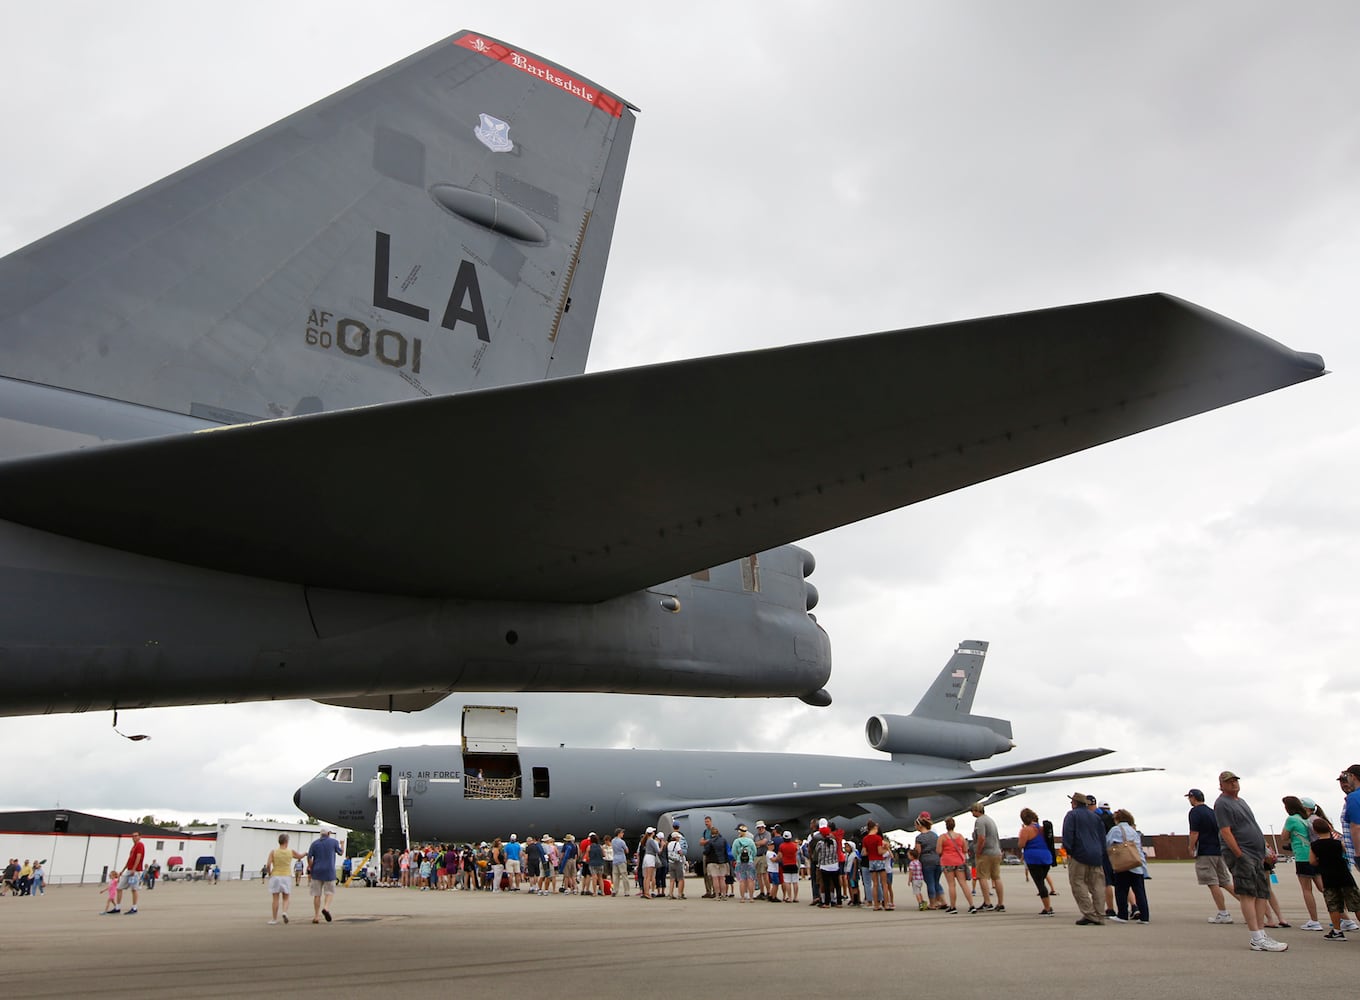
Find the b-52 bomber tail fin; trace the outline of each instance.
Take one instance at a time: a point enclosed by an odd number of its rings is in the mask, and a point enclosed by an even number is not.
[[[0,342],[6,345],[3,376],[228,423],[338,409],[583,371],[633,130],[634,114],[623,100],[562,67],[484,36],[463,31],[6,257],[0,264]]]

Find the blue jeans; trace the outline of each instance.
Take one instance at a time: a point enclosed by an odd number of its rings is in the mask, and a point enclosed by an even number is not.
[[[939,863],[930,863],[922,862],[922,870],[926,885],[927,896],[932,899],[942,896],[943,892],[940,881],[941,867]]]

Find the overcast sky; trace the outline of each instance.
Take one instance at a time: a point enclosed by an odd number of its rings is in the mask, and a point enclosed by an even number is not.
[[[455,695],[423,715],[386,717],[299,702],[123,712],[118,728],[155,737],[135,744],[114,735],[108,714],[0,720],[1,808],[63,808],[192,820],[245,813],[293,818],[292,791],[333,759],[392,745],[456,742],[462,703],[519,705],[521,743],[790,751],[873,756],[862,735],[869,714],[909,711],[959,639],[993,643],[974,711],[1013,719],[1018,748],[987,766],[1089,746],[1114,747],[1111,766],[1157,765],[1166,772],[1079,784],[1134,813],[1145,833],[1185,831],[1185,789],[1214,790],[1218,770],[1235,768],[1263,826],[1282,824],[1281,794],[1313,795],[1335,817],[1338,767],[1355,761],[1360,607],[1360,345],[1354,333],[1360,227],[1360,6],[1352,3],[1088,2],[673,4],[660,11],[633,3],[237,3],[230,6],[50,2],[1,7],[0,117],[7,139],[0,163],[0,253],[7,253],[466,26],[503,39],[591,78],[641,107],[590,362],[592,371],[1154,291],[1180,295],[1327,361],[1327,377],[801,542],[817,555],[818,616],[834,643],[830,710],[788,701],[709,701],[612,696]],[[1004,831],[1024,803],[1058,820],[1071,787],[1063,782],[998,809]]]

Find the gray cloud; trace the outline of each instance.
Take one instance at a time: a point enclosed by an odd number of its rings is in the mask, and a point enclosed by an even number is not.
[[[475,26],[577,69],[642,106],[591,361],[595,370],[1163,289],[1187,297],[1299,348],[1323,352],[1335,373],[1328,378],[808,540],[836,657],[831,710],[786,703],[480,694],[469,701],[519,704],[524,742],[869,754],[861,730],[869,713],[908,710],[960,638],[994,642],[976,710],[1014,719],[1020,758],[1101,744],[1118,748],[1117,763],[1164,765],[1166,773],[1087,783],[1092,792],[1129,805],[1151,833],[1184,829],[1183,792],[1229,766],[1244,774],[1244,794],[1267,822],[1285,792],[1334,798],[1335,736],[1360,706],[1348,679],[1356,654],[1360,422],[1355,411],[1354,262],[1360,258],[1360,120],[1352,109],[1360,74],[1352,49],[1360,18],[1355,4],[1149,3],[1130,6],[1046,3],[785,5],[779,9],[701,4],[655,12],[607,5],[590,16],[547,2],[479,12]],[[380,23],[362,3],[244,5],[210,22],[195,6],[141,4],[130,10],[70,1],[0,13],[12,49],[0,113],[21,144],[7,158],[0,198],[0,252],[16,248],[456,30],[445,5],[414,3]],[[0,730],[0,755],[18,766],[2,805],[209,817],[219,812],[292,815],[291,790],[330,760],[384,745],[457,742],[459,698],[420,716],[385,718],[294,702],[123,713],[119,728],[153,733],[147,744],[119,740],[103,716],[8,720]],[[1026,801],[1055,818],[1067,788],[1057,786]]]

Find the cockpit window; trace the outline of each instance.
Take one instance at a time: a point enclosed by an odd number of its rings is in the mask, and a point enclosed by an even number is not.
[[[330,781],[339,782],[352,783],[353,779],[353,769],[349,767],[332,768],[317,776],[322,777]]]

